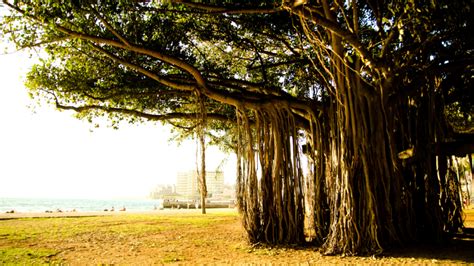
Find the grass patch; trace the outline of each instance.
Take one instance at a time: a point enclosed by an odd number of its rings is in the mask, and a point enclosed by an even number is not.
[[[112,233],[121,235],[138,236],[149,234],[156,234],[168,228],[160,223],[155,222],[137,221],[134,222],[122,222],[107,224],[102,224],[99,231],[103,233]]]
[[[128,251],[129,256],[140,256],[142,251],[150,248],[151,256],[158,254],[155,261],[160,261],[164,263],[172,263],[181,262],[188,256],[180,252],[184,242],[193,242],[184,236],[188,230],[196,230],[200,232],[219,224],[224,224],[237,218],[237,214],[230,212],[218,212],[205,215],[199,214],[180,214],[146,215],[130,214],[113,216],[85,217],[29,218],[0,220],[0,264],[21,264],[26,265],[52,263],[70,260],[66,257],[71,251],[82,252],[89,252],[90,256],[98,259],[92,263],[113,263],[112,258],[117,258]],[[199,247],[208,245],[210,240],[198,239],[193,245]],[[104,254],[115,254],[110,256],[101,256]]]
[[[162,260],[163,263],[173,263],[182,262],[186,259],[183,256],[173,253],[169,254],[167,254]]]
[[[90,220],[81,217],[76,219],[68,218],[36,218],[16,219],[0,221],[0,236],[9,240],[19,242],[39,241],[44,239],[53,240],[68,238],[91,230]]]
[[[59,252],[55,250],[47,249],[18,248],[8,248],[2,247],[0,250],[0,264],[30,265],[33,264],[52,264],[61,263],[61,261],[54,258]]]

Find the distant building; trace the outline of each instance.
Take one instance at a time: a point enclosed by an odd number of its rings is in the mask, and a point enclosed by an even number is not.
[[[222,199],[224,200],[228,199],[231,200],[235,200],[236,198],[236,186],[233,184],[225,184],[224,186],[224,190],[222,195]]]
[[[466,170],[462,176],[461,174],[460,181],[461,191],[463,203],[467,205],[467,206],[473,204],[474,204],[474,185],[473,178],[471,170]]]
[[[153,199],[174,199],[177,197],[176,190],[176,186],[174,185],[157,185],[154,190],[150,192],[150,198]]]
[[[177,176],[176,189],[176,193],[180,195],[183,199],[199,199],[200,197],[198,181],[198,176],[197,171],[191,171],[178,172]],[[223,194],[224,190],[224,176],[223,172],[217,171],[210,171],[206,173],[206,184],[207,186],[208,198],[212,198],[219,197]]]

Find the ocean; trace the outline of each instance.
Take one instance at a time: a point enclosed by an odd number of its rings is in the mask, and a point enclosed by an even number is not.
[[[59,210],[65,212],[74,210],[80,212],[91,212],[109,210],[113,208],[117,211],[125,207],[127,211],[150,211],[160,207],[162,203],[158,200],[147,199],[139,200],[101,199],[57,199],[35,198],[0,198],[0,213],[5,213],[12,210],[22,213],[25,212],[43,212],[50,211],[55,212]]]

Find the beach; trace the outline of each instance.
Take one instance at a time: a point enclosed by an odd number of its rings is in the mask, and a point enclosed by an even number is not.
[[[162,207],[162,201],[154,199],[113,199],[108,198],[100,199],[86,199],[64,198],[4,198],[0,197],[0,214],[13,211],[15,212],[22,213],[62,212],[70,212],[74,211],[79,212],[101,212],[105,210],[109,211],[113,209],[117,211],[124,208],[128,211],[151,211]]]

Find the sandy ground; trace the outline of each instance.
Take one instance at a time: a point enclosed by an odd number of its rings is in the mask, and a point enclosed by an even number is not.
[[[87,212],[65,213],[17,213],[0,215],[0,228],[11,228],[11,232],[22,231],[17,238],[16,233],[0,234],[0,249],[35,249],[56,250],[54,254],[41,263],[59,263],[69,265],[91,265],[104,264],[137,265],[163,264],[198,265],[206,264],[217,265],[309,265],[348,264],[352,265],[367,264],[407,264],[411,265],[452,264],[465,264],[474,265],[474,229],[470,228],[461,236],[454,238],[447,246],[419,245],[391,251],[377,256],[361,257],[323,256],[316,247],[269,247],[252,245],[247,242],[240,218],[231,210],[229,215],[219,215],[219,211],[229,213],[229,210],[208,210],[209,215],[204,216],[200,214],[200,210],[167,210],[140,212]],[[16,219],[34,217],[79,217],[72,219]],[[474,211],[466,217],[466,225],[474,228]],[[35,260],[26,264],[37,264]]]

